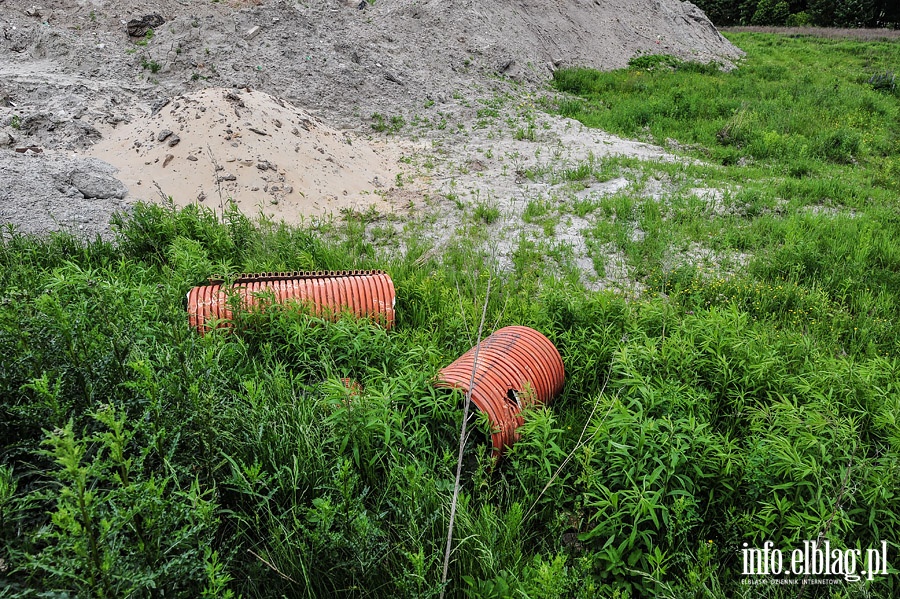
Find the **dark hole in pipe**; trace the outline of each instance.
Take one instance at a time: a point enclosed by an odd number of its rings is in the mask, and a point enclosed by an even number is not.
[[[519,393],[516,389],[510,388],[507,392],[506,396],[508,401],[512,404],[518,407],[520,411],[522,408],[521,402],[519,398]]]

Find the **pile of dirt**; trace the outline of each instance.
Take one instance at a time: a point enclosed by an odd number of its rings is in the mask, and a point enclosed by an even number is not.
[[[151,182],[180,205],[197,202],[220,211],[226,202],[234,202],[246,214],[257,215],[262,213],[276,221],[297,222],[303,217],[320,217],[346,210],[365,211],[372,207],[383,213],[394,209],[387,197],[397,172],[395,159],[363,139],[355,139],[325,125],[310,114],[281,99],[259,91],[211,88],[171,98],[169,103],[117,127],[102,129],[103,140],[91,148],[90,153],[116,166],[132,197],[156,196]]]
[[[134,144],[135,139],[104,138],[115,124],[140,135],[139,142],[149,141],[151,123],[139,119],[175,97],[189,97],[208,88],[259,90],[313,113],[331,126],[370,133],[372,113],[410,118],[427,106],[460,119],[473,118],[476,100],[503,93],[520,94],[544,85],[556,67],[577,65],[606,69],[621,67],[636,53],[665,53],[695,60],[733,61],[742,53],[723,38],[695,5],[677,0],[375,0],[226,0],[218,2],[92,0],[88,2],[6,0],[0,3],[0,144],[12,148],[31,145],[103,156],[113,142]],[[174,171],[209,181],[197,142],[190,145],[198,162],[187,165],[188,145],[173,148],[171,170],[152,174],[165,181]],[[323,198],[353,194],[343,179],[365,161],[347,157],[340,179],[311,182],[304,188]],[[294,166],[276,161],[275,170],[268,171],[269,192],[281,183],[299,190],[287,181],[303,178],[314,165]],[[166,192],[185,202],[210,191],[193,180],[178,182],[172,179]],[[165,158],[142,146],[128,151],[154,167]],[[233,193],[266,185],[235,179]],[[247,147],[234,160],[256,160],[257,149]],[[277,195],[245,200],[255,207],[273,197],[281,201]],[[350,177],[371,183],[368,171]],[[139,178],[122,165],[124,177]],[[151,29],[134,23],[158,24]],[[375,170],[392,166],[378,163]]]
[[[34,77],[42,72],[87,78],[94,84],[76,83],[70,94],[87,96],[82,104],[90,104],[91,96],[105,95],[100,88],[118,81],[120,89],[106,89],[106,94],[133,93],[144,99],[207,86],[251,87],[284,97],[298,105],[321,113],[334,124],[355,126],[375,110],[406,111],[420,106],[423,100],[445,101],[456,91],[468,96],[493,86],[486,76],[541,83],[559,66],[585,66],[603,69],[621,68],[637,53],[667,53],[692,60],[730,62],[742,53],[721,36],[697,6],[676,0],[522,0],[379,0],[375,2],[325,0],[213,3],[189,3],[176,0],[124,3],[108,0],[77,3],[49,1],[35,13],[33,3],[8,1],[0,5],[0,26],[3,30],[4,78],[25,73]],[[137,41],[127,34],[129,19],[157,13],[166,21],[147,38]],[[26,92],[26,97],[50,99],[53,90]]]

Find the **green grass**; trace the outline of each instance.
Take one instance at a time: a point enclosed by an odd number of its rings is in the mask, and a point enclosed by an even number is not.
[[[663,144],[672,138],[703,164],[618,162],[641,173],[637,179],[653,177],[666,181],[672,191],[656,201],[632,187],[602,201],[592,236],[597,243],[615,242],[638,278],[666,277],[673,268],[686,267],[676,248],[694,242],[722,256],[743,254],[751,257],[743,272],[753,280],[771,284],[785,280],[819,291],[858,317],[892,323],[900,316],[900,252],[896,249],[900,223],[896,217],[900,187],[900,139],[896,125],[900,116],[900,95],[873,84],[873,76],[893,70],[900,60],[897,44],[743,34],[728,35],[748,54],[738,69],[727,73],[663,57],[640,57],[628,69],[606,73],[575,69],[556,71],[555,86],[581,95],[561,102],[558,109],[588,124],[628,136],[646,137]],[[883,355],[894,350],[895,328],[884,323],[885,333],[869,339],[871,353]],[[693,187],[712,187],[725,191],[721,206],[715,210],[692,194]],[[632,239],[628,233],[638,226],[648,235]]]
[[[487,225],[491,225],[499,219],[500,215],[500,211],[496,203],[490,200],[479,200],[475,205],[473,212],[473,215],[475,219]]]
[[[583,69],[564,69],[554,72],[554,84],[558,89],[582,96],[583,101],[564,101],[560,111],[589,125],[630,137],[648,136],[660,144],[669,138],[704,148],[700,155],[730,165],[743,158],[767,162],[785,173],[811,164],[849,172],[861,162],[884,184],[898,190],[898,138],[896,123],[900,113],[900,96],[869,83],[873,76],[894,72],[900,62],[900,48],[894,43],[781,37],[773,35],[730,34],[730,38],[749,54],[738,69],[725,73],[709,67],[646,56],[634,60],[630,69],[604,73]]]
[[[145,56],[141,61],[142,69],[151,71],[151,73],[155,74],[159,72],[162,66],[157,62],[153,60],[148,60]]]
[[[434,596],[438,586],[460,411],[458,399],[432,387],[435,371],[468,349],[491,263],[465,243],[451,248],[439,264],[414,243],[405,253],[382,257],[360,238],[367,222],[351,217],[342,225],[307,230],[254,224],[234,213],[221,225],[210,212],[139,206],[133,219],[123,221],[116,243],[83,244],[60,234],[42,240],[5,233],[1,247],[0,341],[7,348],[0,376],[4,449],[0,484],[0,525],[13,593],[23,597],[58,588],[104,596],[148,593],[154,585],[182,595],[269,597],[272,592],[318,596]],[[551,409],[528,413],[522,439],[496,467],[491,466],[484,428],[472,437],[458,521],[449,595],[556,597],[694,595],[706,587],[717,597],[740,596],[737,549],[741,542],[795,544],[824,531],[833,544],[870,546],[885,539],[895,551],[900,521],[893,499],[900,434],[895,417],[899,360],[871,350],[895,325],[876,316],[886,308],[873,293],[848,307],[792,279],[769,285],[750,277],[713,278],[688,267],[649,283],[665,292],[629,302],[613,293],[588,294],[571,276],[555,281],[541,265],[559,250],[523,238],[513,258],[516,270],[493,284],[487,312],[491,325],[526,324],[546,333],[562,352],[567,386]],[[213,273],[386,267],[397,285],[398,326],[391,332],[348,318],[332,324],[287,309],[245,314],[234,328],[200,337],[188,327],[181,300],[189,288]],[[868,586],[874,596],[888,596],[895,590],[891,578]],[[352,397],[338,379],[358,379],[364,391]],[[541,492],[572,450],[574,460]],[[853,494],[838,493],[845,476],[853,478]]]
[[[588,247],[614,247],[646,291],[633,297],[584,290],[569,246],[523,233],[513,241],[509,271],[501,274],[484,244],[500,214],[494,201],[475,198],[475,218],[436,256],[414,228],[393,234],[371,214],[348,213],[342,222],[297,227],[253,222],[233,211],[222,222],[209,210],[138,205],[132,216],[119,218],[114,242],[0,232],[0,568],[5,579],[0,597],[95,596],[272,597],[437,597],[462,413],[459,396],[433,388],[436,371],[468,350],[485,300],[489,330],[510,324],[530,325],[546,334],[561,352],[567,375],[563,392],[549,408],[528,410],[520,440],[498,464],[491,463],[483,417],[468,442],[447,592],[450,597],[578,598],[609,597],[797,597],[797,587],[742,586],[740,548],[769,541],[786,550],[823,535],[834,547],[875,547],[886,540],[892,566],[900,549],[900,424],[900,360],[897,351],[900,281],[896,182],[877,178],[894,151],[881,156],[863,134],[852,165],[823,154],[756,156],[749,145],[723,145],[715,135],[732,116],[717,123],[674,118],[654,134],[677,139],[699,158],[734,153],[735,161],[647,163],[621,158],[570,166],[560,180],[579,183],[622,173],[632,184],[612,196],[581,201],[574,209],[591,223]],[[349,317],[330,323],[286,308],[240,314],[232,327],[200,336],[188,326],[183,301],[188,289],[215,273],[386,268],[397,287],[397,324],[391,332]],[[836,80],[852,115],[868,79],[849,80],[863,54],[881,71],[894,50],[874,44],[843,53],[818,41],[734,36],[748,51],[744,75],[654,64],[643,101],[657,107],[674,88],[695,89],[698,104],[719,102],[710,92],[743,80],[747,114],[790,122],[791,114],[772,115],[758,107],[776,87],[763,66],[793,54],[798,77]],[[804,597],[895,597],[899,579],[893,574],[876,580],[807,588]],[[749,262],[731,272],[673,259],[678,248],[700,243],[712,252],[746,252]],[[558,228],[565,202],[541,198],[527,205],[526,221]],[[690,192],[696,186],[725,189],[718,207]],[[581,80],[627,82],[634,72],[581,76]],[[596,106],[600,99],[587,92],[565,105]],[[872,120],[873,140],[886,137],[890,128]],[[624,88],[601,101],[633,101]],[[346,376],[361,383],[355,395],[340,382]],[[659,180],[670,190],[658,197],[648,193]],[[890,112],[897,98],[878,95]],[[803,56],[822,61],[817,73]]]
[[[406,125],[405,119],[399,115],[394,115],[387,118],[383,115],[379,113],[373,113],[371,117],[371,126],[374,131],[381,133],[396,134]]]

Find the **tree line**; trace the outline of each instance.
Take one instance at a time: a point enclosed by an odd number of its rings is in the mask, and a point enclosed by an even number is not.
[[[900,28],[900,3],[895,0],[693,0],[695,4],[705,11],[714,24],[721,26],[737,25],[798,26],[847,27],[851,28],[872,27]]]

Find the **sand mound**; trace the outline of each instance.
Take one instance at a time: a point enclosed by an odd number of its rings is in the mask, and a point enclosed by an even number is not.
[[[295,223],[302,217],[320,217],[350,209],[363,211],[374,205],[381,213],[393,209],[385,198],[398,169],[386,152],[325,125],[305,111],[263,92],[234,89],[211,88],[174,97],[165,105],[126,124],[100,131],[104,137],[88,153],[119,168],[118,178],[128,186],[131,198],[158,200],[157,185],[179,205],[196,202],[219,210],[231,200],[246,214],[262,214]]]

